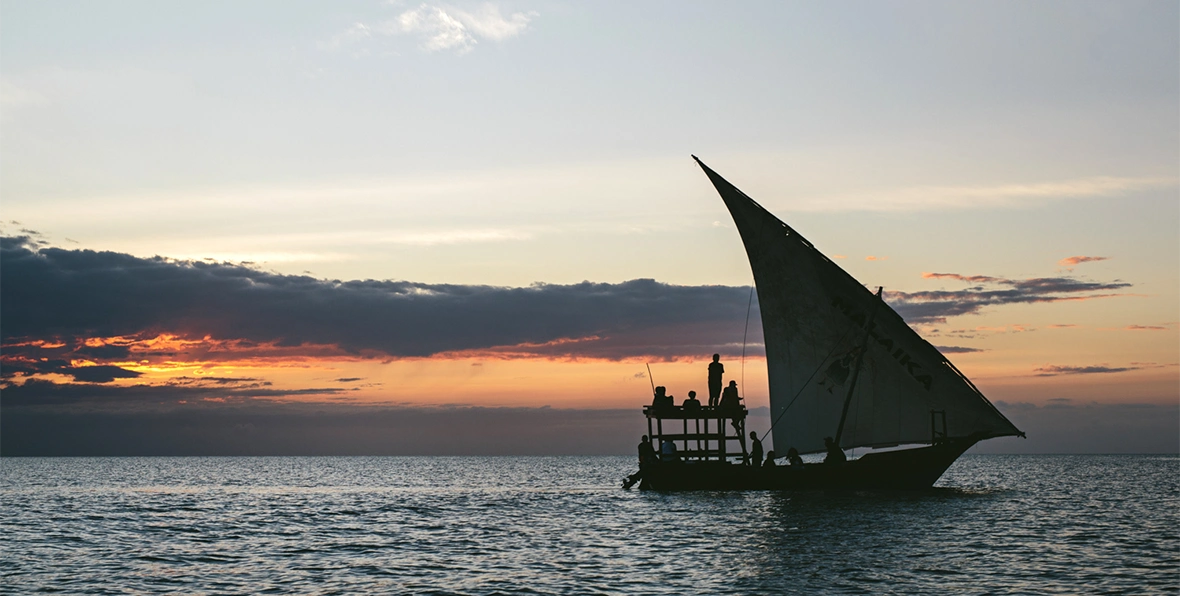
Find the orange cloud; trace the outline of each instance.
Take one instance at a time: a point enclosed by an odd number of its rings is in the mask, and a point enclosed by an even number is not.
[[[881,256],[879,257],[870,255],[865,257],[866,262],[867,261],[879,261],[888,260],[889,256]]]
[[[1093,262],[1106,260],[1110,257],[1092,256],[1072,256],[1063,259],[1058,262],[1058,265],[1062,267],[1069,268],[1085,262]]]

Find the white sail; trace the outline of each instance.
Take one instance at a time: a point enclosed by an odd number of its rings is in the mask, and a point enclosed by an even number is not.
[[[744,243],[755,278],[765,339],[775,451],[784,452],[791,446],[804,453],[824,452],[824,437],[835,437],[856,353],[870,309],[877,308],[840,444],[844,447],[885,446],[933,442],[935,430],[949,438],[974,436],[978,439],[1022,434],[935,348],[914,332],[894,310],[817,250],[808,241],[698,160],[730,210]]]

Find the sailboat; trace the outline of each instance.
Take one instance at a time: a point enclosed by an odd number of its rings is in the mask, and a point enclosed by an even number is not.
[[[918,335],[889,305],[820,252],[807,239],[693,156],[723,199],[740,233],[753,273],[762,320],[768,376],[773,444],[780,457],[792,448],[800,454],[828,454],[824,463],[765,466],[750,465],[745,446],[745,407],[716,408],[646,407],[649,434],[657,446],[671,441],[676,454],[646,461],[633,481],[641,480],[640,489],[691,490],[838,488],[849,489],[921,489],[931,487],[960,455],[981,440],[1007,436],[1025,436],[939,350]],[[845,461],[844,450],[866,449],[860,457]]]

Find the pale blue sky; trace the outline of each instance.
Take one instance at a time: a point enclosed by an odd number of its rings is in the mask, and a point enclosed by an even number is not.
[[[257,261],[282,272],[313,271],[317,276],[514,285],[650,277],[674,283],[749,283],[744,255],[719,200],[687,155],[694,152],[830,253],[848,255],[847,267],[865,282],[912,290],[925,286],[919,272],[932,270],[1020,277],[1052,274],[1060,257],[1090,253],[1113,257],[1093,270],[1169,292],[1157,318],[1176,302],[1180,77],[1176,2],[1017,2],[699,3],[561,2],[435,3],[341,3],[5,3],[0,10],[0,190],[7,232],[31,227],[59,244],[151,255]],[[889,261],[866,263],[865,255],[887,255]]]

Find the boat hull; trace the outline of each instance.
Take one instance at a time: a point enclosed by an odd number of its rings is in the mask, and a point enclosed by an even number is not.
[[[801,469],[794,469],[787,466],[753,467],[723,462],[707,462],[661,463],[644,468],[640,490],[673,491],[706,490],[794,490],[817,489],[854,489],[917,490],[930,488],[960,455],[978,441],[974,439],[956,439],[925,447],[887,452],[870,453],[858,459],[836,465],[808,464]]]

